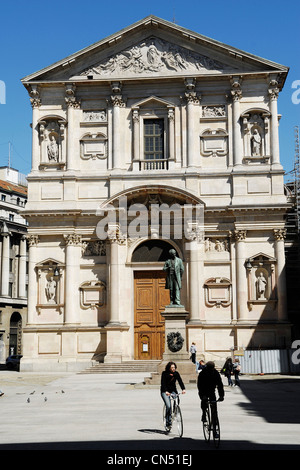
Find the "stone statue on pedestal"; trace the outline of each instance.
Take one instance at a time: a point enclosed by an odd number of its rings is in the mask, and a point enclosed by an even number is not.
[[[165,288],[170,290],[170,304],[175,306],[182,307],[180,300],[181,281],[184,270],[184,266],[182,260],[176,256],[176,252],[173,248],[169,251],[170,259],[166,261],[163,270],[167,271],[167,275]]]

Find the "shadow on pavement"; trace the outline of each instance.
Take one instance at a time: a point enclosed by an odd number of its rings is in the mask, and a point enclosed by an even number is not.
[[[167,453],[174,453],[191,452],[209,450],[215,451],[226,450],[277,450],[281,451],[286,450],[300,450],[300,445],[284,445],[260,444],[247,441],[221,441],[220,446],[217,450],[212,443],[207,443],[203,440],[196,440],[188,438],[175,438],[168,441],[151,440],[147,441],[143,440],[127,441],[104,441],[70,442],[60,442],[9,444],[4,444],[0,445],[0,451],[5,450],[97,450],[108,451],[103,455],[112,455],[113,452],[121,451],[125,451],[131,455],[149,455]]]
[[[300,389],[300,379],[292,378],[279,378],[253,380],[241,381],[241,390],[250,402],[238,404],[249,414],[253,414],[261,417],[270,423],[285,423],[296,424],[300,423],[300,409],[299,405]]]

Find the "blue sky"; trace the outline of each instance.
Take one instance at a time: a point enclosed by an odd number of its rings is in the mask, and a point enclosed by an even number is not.
[[[22,78],[51,64],[151,14],[176,23],[181,26],[240,49],[290,67],[284,90],[279,94],[278,109],[282,117],[279,128],[280,140],[281,161],[287,173],[294,169],[294,125],[300,125],[300,104],[293,104],[292,99],[293,91],[292,84],[300,78],[300,3],[293,0],[275,0],[271,2],[254,0],[241,2],[231,0],[193,1],[185,2],[177,0],[125,1],[115,0],[111,2],[102,0],[53,0],[49,3],[35,0],[1,0],[0,5],[1,24],[0,29],[0,80],[5,83],[6,95],[6,104],[0,104],[0,167],[8,164],[8,142],[11,142],[11,166],[26,174],[31,170],[31,108],[27,92],[21,83]],[[300,98],[300,92],[295,96]]]

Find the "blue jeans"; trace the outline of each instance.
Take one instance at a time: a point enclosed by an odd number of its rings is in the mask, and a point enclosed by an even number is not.
[[[170,396],[166,395],[166,393],[162,391],[161,396],[166,406],[166,426],[171,426],[171,401]]]

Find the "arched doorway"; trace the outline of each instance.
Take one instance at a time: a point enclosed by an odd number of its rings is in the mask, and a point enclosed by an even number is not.
[[[165,331],[164,319],[161,314],[170,302],[169,291],[165,289],[165,281],[166,275],[162,268],[164,263],[169,258],[169,250],[174,247],[169,243],[161,239],[143,241],[134,251],[132,257],[132,262],[140,264],[140,269],[134,270],[134,358],[138,360],[156,360],[161,359],[164,351],[165,337],[164,339]]]
[[[14,355],[23,353],[22,352],[22,318],[20,314],[21,313],[15,312],[11,315],[10,321],[10,325],[9,346],[9,355]]]

